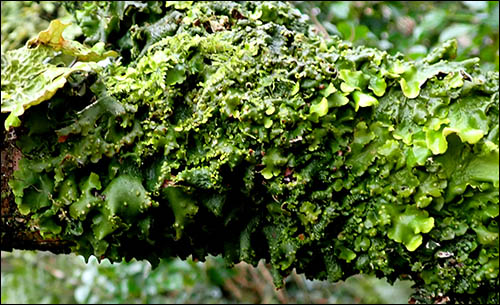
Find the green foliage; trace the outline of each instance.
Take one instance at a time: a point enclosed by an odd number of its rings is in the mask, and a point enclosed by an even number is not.
[[[304,276],[294,273],[286,279],[284,289],[277,291],[268,279],[269,273],[261,262],[258,268],[242,263],[229,270],[221,257],[208,257],[205,263],[195,262],[191,260],[163,259],[154,270],[147,261],[132,261],[111,264],[107,259],[99,262],[92,256],[86,264],[81,256],[69,255],[55,255],[47,252],[15,251],[11,253],[2,252],[1,291],[1,302],[7,304],[25,303],[56,304],[79,303],[83,304],[110,303],[120,304],[151,303],[216,303],[220,304],[229,303],[367,303],[375,304],[405,303],[411,292],[411,281],[397,281],[393,286],[374,277],[362,276],[351,277],[344,283],[332,283],[306,280]]]
[[[313,19],[317,28],[331,35],[339,35],[342,39],[350,41],[355,45],[370,46],[385,50],[391,54],[402,53],[409,59],[417,59],[425,57],[432,49],[450,39],[458,39],[457,61],[477,56],[481,59],[481,67],[486,70],[499,70],[499,3],[494,1],[462,1],[452,2],[438,1],[434,2],[424,1],[412,1],[408,2],[394,1],[291,1],[294,5]]]
[[[162,260],[156,269],[152,270],[150,264],[146,262],[133,261],[126,263],[111,263],[105,260],[100,263],[93,257],[86,263],[79,257],[72,255],[56,257],[47,253],[19,253],[15,252],[10,255],[2,254],[2,303],[81,303],[85,304],[106,303],[182,303],[187,301],[196,302],[225,303],[222,294],[224,288],[222,284],[212,280],[216,276],[222,277],[223,281],[235,274],[230,270],[225,269],[222,258],[210,258],[204,266],[190,260],[184,261],[177,259]]]
[[[45,235],[76,241],[72,251],[86,256],[106,257],[113,261],[146,259],[156,266],[161,258],[191,256],[202,261],[210,254],[222,254],[229,265],[243,260],[255,266],[262,257],[271,263],[274,282],[279,288],[293,269],[311,278],[337,281],[359,273],[373,274],[393,281],[406,275],[416,283],[418,301],[431,302],[438,295],[445,295],[453,301],[499,301],[493,289],[498,283],[498,135],[498,73],[480,71],[477,58],[455,61],[457,43],[450,40],[415,62],[380,50],[351,45],[336,38],[322,39],[304,21],[305,17],[285,3],[263,2],[160,3],[136,4],[87,2],[70,6],[83,27],[95,10],[118,13],[83,30],[90,39],[101,40],[129,55],[113,62],[95,76],[68,75],[68,83],[47,100],[23,113],[19,143],[25,157],[10,183],[22,212],[32,215],[31,226],[39,227]],[[177,27],[167,29],[155,22],[169,16],[178,20]],[[149,19],[139,18],[145,9],[156,11]]]

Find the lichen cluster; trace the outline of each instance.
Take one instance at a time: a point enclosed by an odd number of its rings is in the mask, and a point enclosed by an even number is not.
[[[25,154],[11,183],[21,213],[32,215],[32,224],[45,234],[75,241],[73,251],[86,257],[93,255],[117,261],[130,258],[147,259],[153,263],[164,257],[187,256],[202,260],[209,254],[222,254],[230,264],[245,261],[255,265],[262,257],[271,264],[276,285],[281,287],[283,278],[295,268],[311,278],[337,281],[362,272],[390,279],[408,277],[416,281],[417,301],[428,302],[443,294],[455,301],[498,302],[498,260],[499,168],[498,74],[479,71],[476,58],[455,63],[456,42],[449,41],[420,61],[411,62],[375,49],[354,47],[335,38],[326,40],[315,34],[296,10],[281,2],[140,3],[136,2],[70,3],[88,39],[103,40],[123,55],[104,68],[92,62],[91,71],[70,70],[57,92],[21,112],[18,145]],[[2,57],[2,112],[4,104],[4,78],[18,76],[12,53]],[[114,17],[89,23],[91,11],[115,12]],[[46,44],[16,51],[37,53],[39,49],[52,47]],[[99,59],[112,55],[100,47]],[[14,74],[4,76],[5,66]],[[45,80],[40,91],[52,82]]]

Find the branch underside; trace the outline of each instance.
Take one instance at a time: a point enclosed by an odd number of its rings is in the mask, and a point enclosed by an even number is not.
[[[13,249],[50,251],[57,254],[62,253],[70,253],[70,247],[71,242],[57,239],[44,239],[35,227],[31,228],[27,225],[29,218],[20,213],[14,200],[14,196],[8,184],[8,182],[17,168],[18,162],[21,158],[21,152],[15,145],[15,137],[11,132],[7,135],[5,131],[1,134],[4,139],[1,148],[1,168],[2,172],[1,183],[2,200],[1,203],[1,236],[0,249],[3,251],[12,251]]]

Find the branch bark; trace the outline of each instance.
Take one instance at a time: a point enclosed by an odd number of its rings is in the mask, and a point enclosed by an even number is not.
[[[1,180],[1,221],[0,226],[1,232],[0,249],[3,251],[12,251],[13,249],[50,251],[54,253],[70,253],[70,249],[71,241],[43,238],[35,224],[30,223],[30,215],[22,215],[19,211],[15,202],[13,193],[8,183],[14,172],[18,167],[18,163],[21,158],[22,152],[15,146],[16,137],[14,128],[7,132],[2,128],[1,161],[1,169],[2,173]]]

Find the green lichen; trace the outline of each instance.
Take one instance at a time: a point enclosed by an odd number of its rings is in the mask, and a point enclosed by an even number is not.
[[[159,258],[175,256],[203,259],[209,254],[223,254],[230,264],[243,260],[255,265],[262,257],[270,262],[277,287],[294,268],[312,278],[338,281],[357,273],[375,274],[393,281],[405,274],[415,281],[417,301],[432,302],[437,295],[448,295],[452,301],[499,301],[493,289],[498,283],[498,74],[480,72],[475,59],[453,62],[454,42],[448,43],[421,61],[409,62],[375,49],[355,48],[335,38],[323,39],[309,30],[303,16],[286,4],[278,2],[143,3],[139,2],[70,3],[89,41],[105,41],[123,56],[89,75],[69,74],[67,83],[43,103],[27,108],[20,123],[26,132],[17,141],[25,156],[10,183],[21,211],[48,234],[75,241],[74,252],[117,260],[135,258],[157,262]],[[112,16],[110,20],[92,19],[94,9]],[[175,26],[163,24],[165,20],[176,20]],[[126,31],[136,15],[141,17]]]
[[[2,53],[2,83],[1,100],[2,112],[10,113],[4,125],[7,130],[11,126],[18,127],[21,123],[19,117],[30,107],[50,99],[61,88],[65,85],[69,76],[76,71],[90,71],[99,69],[95,62],[110,56],[118,56],[114,50],[105,52],[103,44],[97,44],[91,49],[75,41],[69,41],[62,38],[62,33],[69,24],[63,24],[59,20],[55,20],[50,23],[48,30],[39,33],[38,37],[28,41],[25,47]],[[74,58],[75,64],[69,67],[61,66],[65,59],[60,57],[59,51]]]

